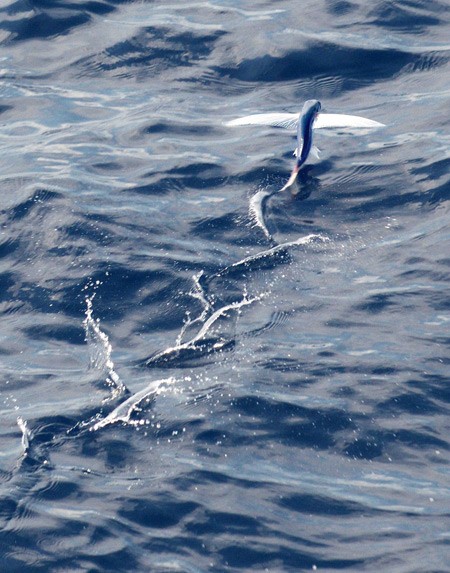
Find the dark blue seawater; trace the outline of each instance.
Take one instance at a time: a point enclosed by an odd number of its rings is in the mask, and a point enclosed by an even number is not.
[[[1,420],[0,563],[1,572],[137,572],[332,571],[422,573],[450,572],[450,174],[450,6],[446,0],[220,0],[215,1],[5,0],[0,7]],[[300,171],[297,193],[279,192],[292,170],[295,140],[290,131],[266,126],[228,127],[225,122],[250,113],[298,112],[307,99],[319,99],[326,112],[365,116],[387,126],[362,133],[316,130],[315,141],[323,154]]]

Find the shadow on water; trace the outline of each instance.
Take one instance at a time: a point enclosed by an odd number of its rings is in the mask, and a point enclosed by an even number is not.
[[[319,178],[313,175],[313,173],[315,170],[314,166],[306,165],[299,173],[297,177],[296,184],[296,189],[290,192],[295,200],[303,201],[309,198],[312,194],[321,191],[321,183]]]

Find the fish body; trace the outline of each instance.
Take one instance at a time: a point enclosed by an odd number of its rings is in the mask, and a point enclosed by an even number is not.
[[[290,187],[295,182],[298,173],[303,164],[305,163],[313,147],[313,125],[317,116],[321,109],[321,103],[316,100],[307,100],[304,105],[298,121],[297,130],[297,147],[295,153],[297,157],[296,163],[292,171],[289,179],[285,186],[281,189],[282,191]]]
[[[297,130],[297,167],[300,168],[307,159],[312,148],[313,130],[313,124],[321,108],[321,103],[316,100],[308,100],[304,105],[299,120]]]

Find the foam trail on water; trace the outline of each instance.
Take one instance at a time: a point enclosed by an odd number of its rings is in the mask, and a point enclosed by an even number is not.
[[[282,251],[295,246],[310,244],[315,239],[325,242],[329,240],[327,237],[317,234],[310,234],[299,238],[298,239],[277,245],[271,248],[249,256],[234,263],[220,270],[215,276],[220,276],[230,270],[243,265],[247,265],[262,259],[271,257]]]
[[[176,379],[172,377],[154,381],[142,390],[137,392],[131,396],[114,409],[110,414],[103,419],[95,423],[90,429],[91,431],[95,431],[108,425],[118,422],[129,423],[133,412],[139,409],[139,405],[146,401],[150,401],[150,398],[156,394],[160,394],[164,390],[174,383]]]
[[[208,313],[212,308],[211,303],[207,299],[206,294],[200,282],[200,278],[204,275],[202,270],[201,272],[193,276],[194,286],[194,291],[191,291],[190,295],[194,298],[198,299],[202,304],[204,308],[202,315]]]
[[[182,345],[182,340],[187,329],[194,324],[200,322],[204,322],[208,314],[212,309],[211,303],[207,299],[205,291],[200,283],[200,279],[203,275],[203,270],[201,272],[193,276],[194,288],[187,294],[190,296],[200,301],[203,307],[203,310],[199,316],[193,319],[191,317],[189,312],[186,312],[186,318],[176,341],[176,345]]]
[[[264,215],[264,209],[265,203],[270,196],[275,192],[271,191],[265,191],[261,190],[254,195],[250,198],[249,207],[249,215],[253,223],[262,230],[264,234],[269,241],[273,241],[273,238],[268,229],[265,222]]]
[[[249,305],[256,301],[260,300],[264,295],[261,295],[250,298],[244,297],[241,301],[237,301],[233,303],[224,306],[215,311],[205,322],[197,334],[190,340],[184,343],[177,344],[173,347],[170,347],[158,353],[145,362],[148,365],[164,357],[182,350],[193,348],[198,341],[202,340],[216,321],[227,312],[233,310],[238,310],[244,306]]]
[[[112,347],[107,336],[100,328],[100,320],[92,317],[94,293],[91,297],[86,297],[86,307],[85,318],[83,322],[85,330],[85,336],[90,352],[90,363],[92,367],[107,373],[106,382],[110,387],[112,392],[111,398],[114,399],[127,392],[127,388],[120,379],[116,372],[112,358]]]
[[[228,311],[231,310],[237,310],[244,306],[251,304],[256,301],[260,300],[262,297],[262,295],[256,296],[249,299],[245,297],[241,300],[222,307],[213,313],[206,321],[201,329],[195,337],[190,341],[186,344],[191,346],[204,337],[214,322]]]

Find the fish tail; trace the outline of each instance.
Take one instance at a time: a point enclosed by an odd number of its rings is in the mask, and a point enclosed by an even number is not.
[[[289,179],[286,184],[285,184],[281,190],[282,191],[286,190],[287,189],[291,186],[292,186],[296,179],[300,168],[298,165],[295,165],[294,169],[292,171]]]

